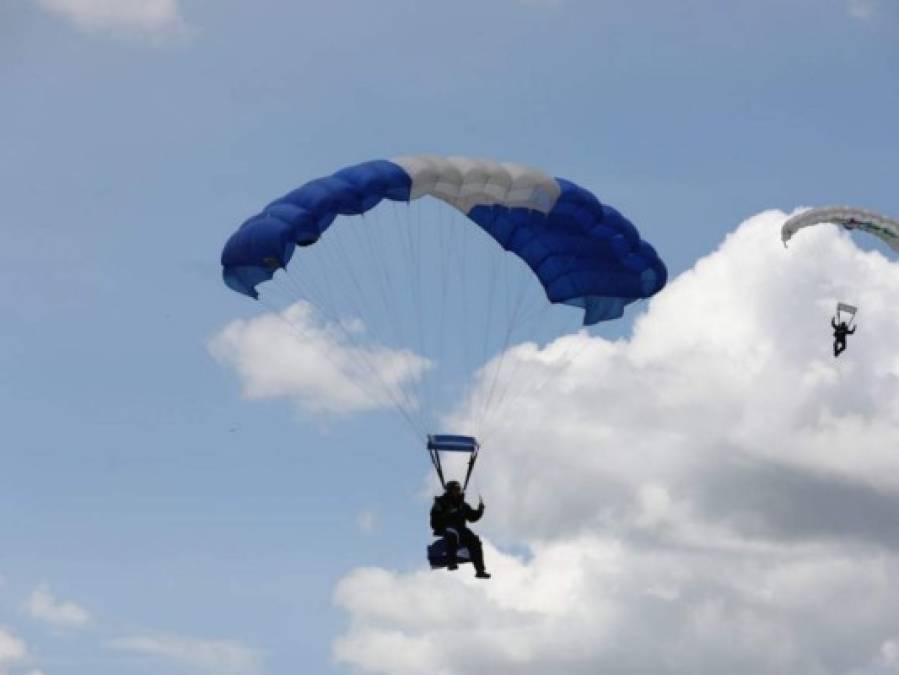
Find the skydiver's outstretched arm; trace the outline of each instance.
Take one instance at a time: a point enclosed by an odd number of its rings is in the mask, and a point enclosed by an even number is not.
[[[831,324],[834,329],[838,328],[834,318],[831,319]]]
[[[857,326],[853,326],[852,329],[847,331],[847,334],[854,334],[855,330],[856,330]]]
[[[483,502],[482,501],[477,509],[471,508],[467,503],[465,506],[465,515],[466,519],[470,522],[476,522],[483,516],[485,509]]]

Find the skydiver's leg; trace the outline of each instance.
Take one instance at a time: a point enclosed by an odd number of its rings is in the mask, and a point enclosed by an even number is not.
[[[458,568],[457,553],[460,543],[459,542],[459,535],[452,529],[448,528],[444,536],[444,541],[446,542],[447,562],[447,570],[455,570]]]
[[[486,572],[483,557],[483,551],[481,541],[475,533],[466,527],[460,533],[461,544],[468,548],[472,562],[475,568],[477,574],[482,575]]]
[[[834,356],[837,357],[846,349],[846,343],[845,339],[839,339],[835,341],[834,348]]]

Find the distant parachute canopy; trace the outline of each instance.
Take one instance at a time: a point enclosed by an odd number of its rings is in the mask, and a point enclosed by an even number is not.
[[[845,314],[850,322],[854,321],[856,315],[858,310],[856,306],[841,302],[837,303],[835,319],[839,322],[847,321],[843,316]]]
[[[521,258],[537,276],[550,302],[583,307],[585,326],[621,317],[626,304],[653,295],[666,285],[667,269],[651,245],[641,239],[635,226],[615,209],[600,202],[592,193],[573,183],[524,166],[485,160],[415,156],[371,161],[342,169],[333,175],[313,180],[268,205],[263,211],[247,220],[229,239],[222,254],[223,276],[227,286],[251,297],[258,297],[256,286],[271,279],[277,269],[286,267],[296,246],[313,246],[339,215],[364,214],[383,200],[407,202],[429,194],[457,208],[507,250]]]
[[[832,206],[809,209],[788,219],[782,227],[782,240],[785,246],[795,233],[802,228],[823,223],[831,223],[841,225],[847,229],[857,229],[871,234],[878,237],[895,251],[899,252],[899,221],[866,209],[842,206]]]

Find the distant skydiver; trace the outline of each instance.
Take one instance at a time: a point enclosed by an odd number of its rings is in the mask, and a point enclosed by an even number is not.
[[[485,512],[484,500],[480,500],[478,508],[474,509],[465,502],[461,484],[456,481],[448,481],[445,494],[435,498],[430,514],[431,527],[435,535],[443,537],[447,551],[447,569],[455,571],[458,567],[457,553],[460,548],[467,548],[476,571],[476,577],[486,579],[492,576],[485,570],[482,547],[479,537],[466,526],[466,522],[477,522]]]
[[[831,324],[833,329],[834,341],[834,357],[838,357],[846,348],[846,336],[855,333],[856,326],[853,326],[850,330],[845,320],[837,323],[836,318],[831,318]]]

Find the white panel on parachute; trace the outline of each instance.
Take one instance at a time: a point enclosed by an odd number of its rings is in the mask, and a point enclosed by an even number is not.
[[[475,206],[499,204],[536,210],[545,214],[552,210],[561,192],[561,188],[555,180],[540,171],[520,164],[495,162],[490,160],[455,157],[421,156],[394,157],[390,161],[403,168],[412,179],[411,200],[426,195],[431,195],[448,203],[466,214]]]

